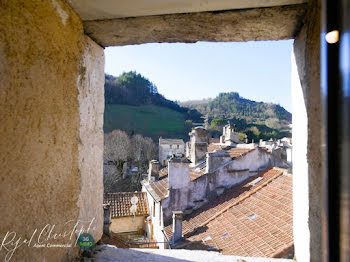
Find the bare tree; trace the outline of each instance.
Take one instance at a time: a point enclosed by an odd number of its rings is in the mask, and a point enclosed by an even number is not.
[[[147,173],[148,165],[150,160],[158,158],[157,157],[157,148],[151,138],[145,137],[142,136],[137,134],[132,137],[131,141],[132,155],[134,163],[137,165],[138,169],[138,175],[136,182],[137,187],[138,185],[142,174]]]
[[[118,191],[119,185],[122,179],[123,165],[131,159],[131,145],[130,140],[127,134],[120,130],[115,130],[105,135],[104,140],[104,174],[103,179],[105,192],[111,192]]]
[[[131,189],[131,191],[138,190],[140,185],[139,182],[142,174],[147,173],[148,165],[149,161],[157,158],[158,153],[157,151],[157,147],[154,143],[151,138],[145,137],[139,134],[135,135],[130,139],[128,135],[123,131],[119,130],[115,130],[105,135],[104,154],[104,186],[105,192],[112,192]],[[126,163],[131,164],[138,167],[137,179],[129,182],[127,181],[130,179],[122,180],[123,166]]]
[[[131,145],[130,140],[128,136],[124,131],[118,130],[113,130],[113,131],[107,134],[105,134],[104,149],[104,159],[108,162],[109,162],[113,163],[116,167],[117,168],[121,170],[125,162],[131,159]]]

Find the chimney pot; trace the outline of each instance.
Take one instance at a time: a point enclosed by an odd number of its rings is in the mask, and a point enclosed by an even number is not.
[[[111,216],[110,207],[110,203],[103,205],[104,213],[104,218],[103,233],[109,236],[110,236],[110,232]]]
[[[172,229],[173,237],[173,243],[175,243],[181,240],[182,238],[182,224],[183,212],[181,211],[173,211],[173,231]]]
[[[155,160],[151,160],[149,163],[148,180],[150,183],[153,179],[152,178],[153,176],[154,180],[158,180],[159,178],[159,173],[160,165],[159,161]]]

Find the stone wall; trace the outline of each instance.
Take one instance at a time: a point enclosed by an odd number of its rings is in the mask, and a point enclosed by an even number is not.
[[[110,231],[114,233],[134,232],[138,232],[139,228],[144,228],[144,223],[145,217],[143,216],[128,216],[130,217],[112,218],[111,220]]]
[[[27,0],[0,1],[0,160],[0,188],[1,206],[0,241],[6,244],[0,251],[0,260],[11,257],[10,244],[20,239],[19,245],[26,239],[31,242],[22,245],[14,250],[11,261],[72,261],[80,251],[74,244],[75,237],[74,226],[79,221],[76,230],[80,231],[83,219],[87,227],[92,220],[90,232],[97,241],[102,234],[103,218],[102,201],[103,189],[102,185],[103,113],[103,104],[104,64],[103,49],[84,35],[82,24],[78,16],[62,0],[45,0],[41,1]],[[42,230],[42,244],[73,244],[72,248],[34,248]],[[72,242],[67,235],[53,240],[53,235],[73,231]]]
[[[322,155],[323,147],[321,142],[322,132],[321,118],[322,106],[320,86],[320,19],[321,5],[319,0],[313,0],[308,2],[308,11],[303,25],[294,42],[294,53],[292,59],[292,89],[293,111],[293,176],[294,192],[293,196],[294,200],[294,231],[295,253],[298,261],[321,261],[322,254],[321,235],[321,215],[322,207],[321,203],[322,175],[323,166]]]
[[[103,46],[112,46],[160,42],[187,42],[208,41],[213,42],[275,40],[290,39],[294,38],[300,19],[304,16],[306,4],[299,4],[284,6],[223,11],[159,15],[101,20],[102,19],[94,20],[84,21],[84,28],[86,33],[99,44]]]

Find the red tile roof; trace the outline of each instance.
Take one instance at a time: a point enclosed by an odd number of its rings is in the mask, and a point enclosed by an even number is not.
[[[245,155],[250,152],[255,150],[255,148],[241,148],[224,145],[216,144],[209,144],[208,148],[208,152],[210,153],[215,151],[216,150],[223,150],[227,151],[232,159],[236,159],[241,157]]]
[[[165,199],[168,195],[168,178],[167,176],[162,179],[153,183],[150,184],[151,187],[157,195],[161,200]]]
[[[214,249],[218,250],[224,254],[231,255],[258,257],[279,257],[292,250],[293,246],[292,221],[293,206],[292,203],[292,177],[289,175],[283,175],[286,170],[277,168],[272,168],[264,172],[247,180],[242,184],[233,188],[215,200],[202,207],[186,217],[182,223],[183,229],[183,233],[186,242],[182,248],[197,249]],[[169,225],[164,229],[170,240],[171,238],[172,225]],[[257,179],[259,177],[263,178],[261,180]]]
[[[167,176],[168,174],[168,167],[164,167],[166,168],[162,168],[159,172],[159,178],[162,178]]]
[[[157,195],[161,200],[165,199],[168,195],[168,168],[163,168],[159,173],[159,174],[160,179],[159,180],[152,183],[150,183],[150,186]],[[198,171],[194,170],[194,168],[190,168],[190,177],[191,181],[192,181],[204,175],[205,174],[205,168]]]
[[[147,197],[145,192],[122,192],[118,193],[104,193],[104,204],[110,204],[111,216],[113,218],[132,216],[135,215],[129,211],[132,205],[131,200],[132,197],[135,196],[138,198],[136,216],[145,216],[149,215],[149,213],[147,201]]]
[[[192,181],[206,174],[206,168],[204,167],[203,169],[199,170],[195,170],[194,168],[190,168],[190,180]]]
[[[212,152],[216,150],[225,150],[231,148],[230,146],[218,144],[212,143],[211,142],[208,146],[208,152]]]
[[[219,143],[220,141],[220,139],[218,138],[209,138],[209,144],[212,143]]]

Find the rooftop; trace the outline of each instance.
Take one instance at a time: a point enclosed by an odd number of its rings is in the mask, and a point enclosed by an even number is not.
[[[208,148],[208,152],[210,153],[215,151],[216,150],[223,150],[227,151],[232,159],[236,159],[241,157],[245,155],[250,152],[255,150],[255,148],[241,148],[224,145],[220,144],[216,144],[212,143],[213,144],[209,144]]]
[[[159,140],[159,144],[175,144],[184,145],[184,143],[183,139],[179,139],[161,138],[160,136]]]
[[[292,176],[287,174],[286,170],[278,168],[270,168],[228,191],[221,196],[185,217],[182,224],[185,241],[179,244],[181,248],[190,249],[194,249],[215,250],[227,255],[234,255],[256,257],[281,257],[293,250],[292,215],[293,211],[292,198]],[[170,224],[164,229],[169,239],[172,237],[172,225]]]
[[[135,195],[138,199],[137,204],[137,209],[135,215],[137,216],[145,216],[149,215],[149,213],[147,201],[147,197],[145,192],[120,192],[118,193],[105,193],[104,196],[104,201],[103,199],[104,204],[110,204],[111,216],[113,218],[126,217],[130,216],[134,216],[134,214],[129,211],[132,205],[131,198]]]
[[[155,198],[162,200],[168,197],[168,168],[166,167],[159,171],[159,180],[154,182],[150,184],[148,188],[151,187],[152,191],[156,194]],[[249,148],[239,148],[222,145],[210,144],[208,148],[208,152],[212,152],[216,150],[226,150],[230,155],[231,159],[237,159],[245,155],[250,152],[256,150]],[[205,166],[205,162],[204,161],[200,167],[189,167],[190,176],[191,182],[207,174]]]

